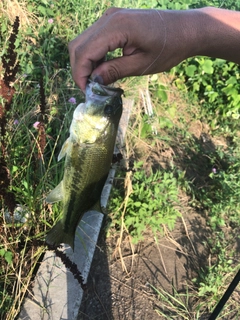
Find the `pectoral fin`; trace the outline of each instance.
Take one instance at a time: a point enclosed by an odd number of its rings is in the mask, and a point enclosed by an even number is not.
[[[63,182],[61,181],[57,186],[57,187],[53,189],[47,197],[45,202],[52,203],[58,202],[63,200]]]
[[[69,137],[64,143],[62,147],[58,156],[58,161],[60,161],[66,154],[68,148],[69,142]]]

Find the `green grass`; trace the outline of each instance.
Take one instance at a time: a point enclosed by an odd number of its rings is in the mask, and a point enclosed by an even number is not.
[[[134,161],[136,172],[128,174],[128,193],[121,182],[126,180],[126,173],[120,172],[114,190],[114,196],[110,204],[112,222],[108,229],[120,234],[123,224],[135,243],[142,239],[145,229],[150,228],[155,233],[163,231],[165,225],[172,229],[176,220],[185,207],[179,202],[180,193],[188,195],[188,205],[197,210],[203,212],[213,235],[207,244],[210,249],[211,261],[210,265],[198,270],[196,278],[192,280],[191,289],[187,286],[185,295],[174,290],[170,293],[158,288],[153,288],[172,318],[180,313],[183,319],[198,319],[203,312],[209,313],[214,307],[239,267],[236,245],[240,230],[239,215],[239,197],[240,183],[239,178],[240,152],[238,106],[239,67],[230,63],[222,65],[223,61],[200,58],[195,58],[187,61],[172,70],[170,74],[121,81],[127,95],[135,98],[135,110],[127,134],[126,156]],[[182,2],[162,0],[158,1],[84,1],[70,0],[50,1],[40,0],[4,1],[0,5],[3,13],[0,17],[0,60],[6,52],[14,18],[14,8],[18,8],[21,25],[15,46],[20,66],[14,82],[15,92],[11,107],[7,114],[6,133],[1,147],[0,158],[5,153],[6,166],[1,166],[1,174],[5,169],[11,181],[7,189],[18,205],[21,218],[15,219],[9,213],[8,203],[0,199],[0,319],[14,319],[18,313],[39,258],[46,249],[42,243],[47,232],[56,221],[61,205],[49,206],[44,201],[46,195],[62,178],[63,162],[58,163],[56,159],[62,145],[67,137],[72,115],[75,105],[68,101],[73,96],[79,104],[84,97],[72,81],[67,48],[68,42],[99,18],[109,6],[145,8],[159,6],[163,8],[178,9],[207,5],[213,5],[239,9],[239,1],[201,1],[187,0]],[[199,121],[209,127],[210,141],[204,144],[201,137],[196,138],[190,129],[190,122]],[[144,114],[135,88],[150,92],[154,116]],[[223,312],[239,316],[238,303],[231,298]],[[225,142],[224,149],[214,147],[214,140],[221,137]],[[158,163],[158,155],[164,152],[168,154],[166,162]],[[35,122],[41,122],[43,126],[34,128]],[[136,163],[142,160],[144,165],[136,168]],[[1,77],[5,70],[0,69]],[[1,104],[7,103],[1,98]]]
[[[238,130],[236,129],[229,135],[212,132],[210,126],[201,119],[207,119],[207,113],[203,111],[197,101],[186,95],[186,91],[180,92],[174,85],[166,84],[165,76],[159,76],[149,80],[149,87],[154,107],[154,116],[149,117],[141,113],[142,105],[134,112],[127,139],[127,158],[134,159],[143,163],[145,170],[136,165],[131,174],[130,183],[128,174],[124,181],[124,173],[119,172],[113,192],[113,199],[111,203],[113,233],[119,232],[120,238],[122,232],[127,230],[133,241],[141,240],[146,231],[163,232],[165,227],[172,228],[178,216],[175,210],[184,214],[185,206],[180,202],[170,200],[172,195],[181,198],[188,199],[187,205],[203,215],[211,232],[211,236],[207,241],[206,246],[209,251],[209,260],[204,268],[200,267],[196,271],[197,276],[186,285],[186,292],[179,292],[174,288],[173,292],[167,292],[158,287],[154,289],[164,307],[162,310],[157,310],[158,314],[169,319],[178,319],[179,315],[184,319],[200,319],[204,314],[209,316],[239,268],[239,253],[237,247],[240,229],[239,216],[239,166],[240,162]],[[237,298],[230,298],[221,315],[223,319],[230,319],[239,316]],[[208,131],[207,137],[198,135],[197,126],[198,120]],[[170,185],[165,185],[164,178],[171,171]],[[158,191],[154,191],[156,180],[161,186]],[[167,160],[163,160],[165,151],[167,155]],[[221,147],[215,143],[221,141]],[[124,219],[120,216],[124,211]],[[164,93],[159,92],[159,86]],[[161,220],[166,214],[166,220]],[[144,210],[146,204],[147,215]],[[168,75],[170,81],[172,75]],[[155,200],[158,208],[155,208]]]

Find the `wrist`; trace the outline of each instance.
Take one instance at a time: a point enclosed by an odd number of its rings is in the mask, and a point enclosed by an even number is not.
[[[162,58],[165,58],[166,66],[172,67],[176,65],[182,61],[190,57],[200,54],[204,41],[201,30],[202,19],[201,15],[203,15],[197,8],[192,10],[168,10],[160,11],[166,31],[166,43]]]
[[[183,11],[179,11],[180,29],[183,45],[184,59],[189,57],[198,55],[207,56],[214,58],[220,58],[239,63],[240,59],[237,53],[240,49],[240,44],[239,40],[240,36],[240,13],[228,10],[211,7],[203,7],[205,8]]]

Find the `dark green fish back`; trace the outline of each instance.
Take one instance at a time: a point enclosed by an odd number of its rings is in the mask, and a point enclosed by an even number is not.
[[[65,171],[63,179],[64,197],[64,203],[63,212],[67,213],[53,228],[48,234],[46,239],[47,243],[57,247],[61,243],[67,243],[74,249],[74,238],[76,228],[84,213],[94,207],[100,201],[101,193],[107,177],[111,163],[115,139],[109,139],[105,143],[88,145],[72,148],[72,153],[66,156],[65,167]]]
[[[46,242],[53,246],[57,246],[62,243],[69,244],[74,250],[74,244],[75,232],[78,225],[85,212],[93,208],[100,210],[100,201],[101,193],[107,177],[110,168],[117,131],[118,126],[122,111],[122,103],[121,96],[124,92],[120,89],[115,89],[98,84],[98,83],[91,82],[87,84],[86,93],[86,102],[78,105],[74,112],[70,130],[70,135],[64,144],[59,155],[59,159],[66,157],[65,161],[64,176],[62,181],[48,196],[46,200],[51,203],[62,200],[63,204],[62,217],[47,235]]]

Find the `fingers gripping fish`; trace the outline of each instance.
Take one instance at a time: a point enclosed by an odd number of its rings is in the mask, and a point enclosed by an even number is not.
[[[62,216],[55,226],[51,229],[46,238],[46,242],[51,245],[57,246],[61,243],[65,243],[70,245],[74,250],[74,239],[76,229],[84,213],[93,208],[101,212],[100,200],[101,194],[110,168],[118,127],[122,112],[122,101],[121,96],[124,91],[118,88],[107,87],[91,81],[87,84],[86,91],[86,102],[78,105],[74,112],[72,122],[70,128],[70,136],[63,145],[57,160],[60,160],[65,156],[65,163],[63,179],[57,187],[47,196],[46,201],[52,203],[59,201],[63,202]]]

